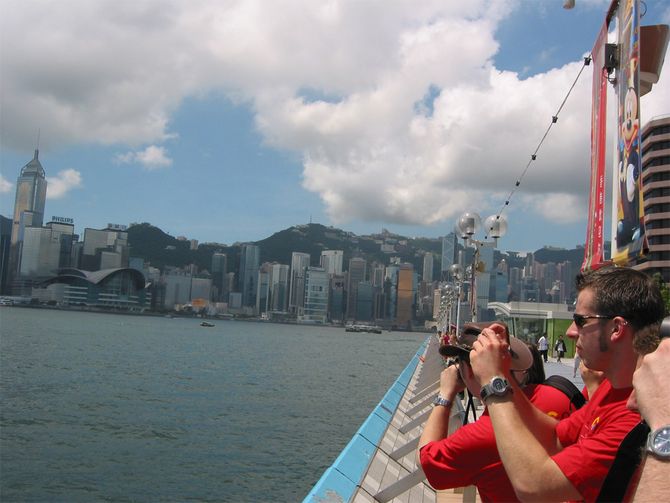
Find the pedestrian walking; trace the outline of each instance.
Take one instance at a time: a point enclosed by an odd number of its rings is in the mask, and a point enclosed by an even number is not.
[[[557,362],[560,362],[566,351],[566,346],[562,336],[559,336],[559,337],[554,347],[554,349],[557,355]]]
[[[547,363],[548,359],[547,352],[548,354],[548,342],[546,337],[546,333],[543,333],[541,337],[539,339],[537,344],[538,350],[540,353],[545,363]]]
[[[578,371],[579,371],[581,359],[579,355],[575,351],[574,359],[573,374],[573,378],[575,378]]]

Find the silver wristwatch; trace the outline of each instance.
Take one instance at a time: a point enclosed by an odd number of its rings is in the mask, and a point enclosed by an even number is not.
[[[489,397],[493,395],[498,396],[503,396],[512,391],[512,389],[507,380],[503,377],[499,376],[494,376],[490,382],[482,387],[480,391],[480,397],[483,403]]]
[[[666,425],[651,432],[648,436],[646,450],[660,460],[670,461],[670,425]]]
[[[439,406],[443,406],[448,407],[450,406],[452,402],[448,399],[444,398],[438,394],[435,398],[433,402],[434,405]]]

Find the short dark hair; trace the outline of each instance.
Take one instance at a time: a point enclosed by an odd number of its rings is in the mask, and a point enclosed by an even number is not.
[[[533,363],[527,371],[528,375],[526,382],[528,384],[541,384],[546,380],[544,365],[542,357],[535,345],[526,343],[531,352],[533,359]]]
[[[588,289],[593,290],[597,314],[614,317],[621,316],[639,333],[640,337],[645,339],[657,332],[665,315],[665,305],[658,284],[653,278],[642,272],[628,267],[605,266],[597,270],[579,274],[576,279],[576,287],[578,292]],[[640,351],[641,347],[634,341],[635,349]],[[644,347],[648,343],[640,341]]]

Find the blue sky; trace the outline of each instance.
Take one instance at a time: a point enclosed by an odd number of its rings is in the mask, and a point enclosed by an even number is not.
[[[39,132],[40,159],[49,179],[46,216],[73,217],[77,232],[113,223],[150,222],[171,234],[209,242],[257,241],[289,226],[313,221],[362,234],[387,230],[411,236],[439,237],[450,231],[463,211],[478,211],[483,217],[499,211],[582,66],[582,56],[590,51],[610,1],[578,0],[572,10],[563,9],[563,0],[382,1],[290,0],[198,1],[2,0],[0,70],[2,80],[0,128],[0,213],[11,217],[16,179],[22,166],[31,160]],[[510,229],[500,248],[531,251],[546,245],[572,247],[585,240],[588,185],[591,68],[587,67],[506,211]],[[666,68],[653,92],[642,98],[641,119],[670,113],[670,68]],[[642,25],[670,22],[670,0],[647,1]]]

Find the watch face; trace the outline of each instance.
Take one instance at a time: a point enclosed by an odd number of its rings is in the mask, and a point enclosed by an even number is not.
[[[670,457],[670,426],[659,429],[655,432],[652,439],[652,448],[657,454]]]
[[[505,392],[507,388],[508,384],[503,378],[501,378],[497,377],[492,380],[491,385],[493,392],[497,394],[501,394]]]

